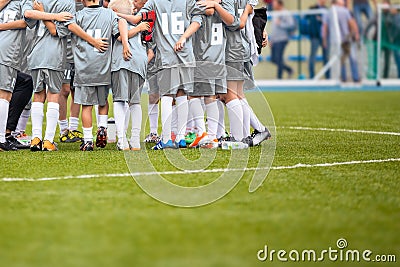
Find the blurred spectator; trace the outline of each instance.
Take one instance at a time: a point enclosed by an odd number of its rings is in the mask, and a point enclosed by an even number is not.
[[[369,0],[352,0],[353,6],[353,11],[354,15],[359,31],[360,34],[362,34],[364,30],[364,27],[362,19],[362,14],[364,14],[368,21],[372,19],[373,17],[373,12],[369,2]],[[347,5],[350,9],[350,0],[346,0],[348,1],[348,5]],[[375,6],[376,4],[376,0],[372,0],[374,4]]]
[[[316,55],[319,47],[323,47],[322,48],[323,61],[324,65],[328,62],[328,47],[324,47],[322,44],[322,20],[323,14],[317,14],[313,15],[307,15],[306,20],[308,21],[307,25],[309,29],[308,32],[310,39],[311,44],[309,62],[309,73],[310,79],[314,78],[315,74],[315,65]],[[319,9],[326,10],[326,0],[317,0],[317,3],[309,8],[312,10],[317,10]],[[325,74],[325,78],[329,79],[329,70]]]
[[[273,9],[273,5],[272,4],[273,0],[265,0],[263,1],[267,4],[266,5],[268,11],[272,11]]]
[[[323,29],[322,33],[323,37],[323,44],[325,48],[328,47],[328,35],[329,37],[329,43],[333,51],[338,46],[340,47],[340,51],[334,51],[338,54],[340,54],[340,75],[343,82],[347,81],[346,67],[345,60],[349,57],[352,76],[354,82],[359,82],[360,78],[358,69],[358,65],[354,49],[352,49],[354,41],[358,43],[360,38],[358,29],[355,21],[350,12],[344,4],[344,0],[332,0],[332,6],[329,12],[323,17]]]
[[[282,79],[283,71],[287,71],[289,78],[292,76],[293,72],[292,68],[284,63],[284,52],[287,45],[290,37],[293,32],[296,28],[295,22],[291,14],[284,8],[284,4],[283,0],[273,0],[273,10],[278,13],[274,14],[272,20],[272,29],[270,37],[271,45],[271,59],[272,63],[276,64],[278,69],[277,72],[277,79]]]
[[[392,52],[393,52],[396,65],[397,69],[397,77],[400,78],[400,15],[398,10],[390,6],[390,0],[384,0],[383,4],[387,5],[387,8],[384,8],[382,14],[382,43],[381,45],[384,56],[384,61],[383,78],[388,78],[390,70],[390,59]]]

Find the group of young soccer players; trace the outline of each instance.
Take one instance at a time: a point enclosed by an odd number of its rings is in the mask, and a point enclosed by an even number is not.
[[[142,119],[141,94],[146,78],[149,86],[149,108],[150,134],[146,136],[145,142],[155,142],[154,150],[191,147],[216,148],[223,141],[243,142],[248,146],[257,145],[271,136],[268,130],[259,120],[246,100],[244,89],[251,88],[253,59],[256,54],[254,47],[254,31],[251,26],[251,18],[257,0],[110,0],[107,8],[102,7],[98,0],[42,0],[38,2],[30,0],[0,0],[0,113],[0,150],[13,150],[6,127],[10,102],[18,73],[23,72],[32,76],[34,93],[31,107],[32,135],[30,146],[31,151],[53,151],[57,149],[54,138],[58,121],[61,142],[81,142],[80,150],[91,151],[96,146],[102,148],[107,145],[108,95],[112,88],[114,114],[118,140],[117,145],[118,150],[139,150]],[[97,106],[97,131],[95,144],[93,143],[92,112],[93,106]],[[228,113],[231,136],[226,136],[224,124],[225,106]],[[69,125],[66,116],[68,95],[74,97],[71,103]],[[45,100],[47,101],[46,124],[44,139],[42,133]],[[162,134],[158,137],[158,109],[161,105],[161,118]],[[80,107],[83,135],[78,131]],[[130,119],[131,130],[129,142],[126,134]]]

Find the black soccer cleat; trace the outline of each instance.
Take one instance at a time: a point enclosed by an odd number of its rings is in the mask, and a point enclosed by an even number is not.
[[[18,149],[15,146],[6,139],[6,141],[4,142],[0,142],[0,151],[15,151]]]
[[[83,151],[92,151],[94,150],[94,146],[92,141],[84,141],[80,146],[80,150]]]
[[[10,135],[6,137],[6,139],[9,144],[17,149],[29,149],[31,145],[25,144],[17,140],[13,135]]]
[[[104,127],[99,127],[97,131],[96,142],[96,147],[103,148],[107,145],[107,129]]]

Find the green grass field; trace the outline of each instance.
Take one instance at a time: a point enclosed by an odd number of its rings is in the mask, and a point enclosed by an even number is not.
[[[348,243],[347,249],[370,250],[376,255],[395,255],[400,262],[400,161],[382,162],[286,169],[278,167],[295,165],[299,163],[308,164],[394,159],[400,159],[400,136],[389,132],[400,133],[400,92],[319,92],[279,93],[265,93],[274,115],[276,127],[276,151],[272,169],[262,187],[250,194],[248,188],[252,171],[247,172],[237,186],[226,196],[215,203],[198,208],[177,208],[158,202],[144,193],[130,176],[111,177],[107,174],[123,174],[129,172],[123,153],[116,151],[114,144],[88,154],[78,151],[78,144],[59,144],[60,151],[51,153],[34,153],[27,151],[0,153],[0,267],[84,266],[88,267],[133,266],[312,266],[398,266],[398,263],[354,262],[331,261],[327,258],[322,262],[281,262],[277,260],[263,262],[257,261],[257,252],[266,245],[272,250],[313,249],[317,251],[336,247],[336,240],[344,237]],[[177,184],[190,186],[209,183],[216,177],[206,172],[189,175],[168,175],[167,179]],[[148,151],[155,167],[170,170],[162,153]],[[312,130],[292,127],[344,129],[384,132],[389,134]],[[227,163],[224,159],[228,152],[219,150],[217,159],[209,168],[224,168]],[[33,180],[47,177],[81,176],[90,174],[93,179],[59,179],[50,181]],[[259,148],[251,148],[248,167],[254,167],[253,154],[259,153]],[[184,155],[190,159],[199,158],[199,151],[183,151]],[[1,178],[35,178],[31,181],[6,181]],[[261,118],[260,107],[253,107]]]

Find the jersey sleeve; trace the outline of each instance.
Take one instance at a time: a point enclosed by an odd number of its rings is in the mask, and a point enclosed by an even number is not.
[[[223,8],[229,13],[233,16],[235,16],[235,11],[234,4],[232,0],[225,0],[221,2],[221,4],[222,8]]]
[[[32,1],[25,0],[22,4],[22,14],[25,14],[26,11],[29,10],[33,10],[33,8]],[[30,19],[27,18],[23,15],[23,17],[27,25],[30,29],[34,28],[37,22],[36,20]]]
[[[112,13],[112,35],[114,36],[118,36],[120,32],[119,29],[119,22],[118,24],[119,19],[115,12],[113,10]]]
[[[57,33],[60,38],[66,37],[69,33],[68,26],[69,25],[71,20],[70,21],[64,22],[55,22],[56,24],[56,29]],[[70,12],[74,17],[76,12],[75,8],[75,4],[71,3],[68,5],[67,5],[63,11],[64,12]]]
[[[155,0],[148,0],[145,4],[137,13],[137,15],[141,15],[146,12],[148,12],[155,9]]]
[[[190,23],[195,22],[199,23],[201,26],[203,21],[202,15],[205,15],[205,11],[206,11],[204,7],[201,7],[196,4],[195,0],[187,0],[187,11],[189,16],[190,22]]]

